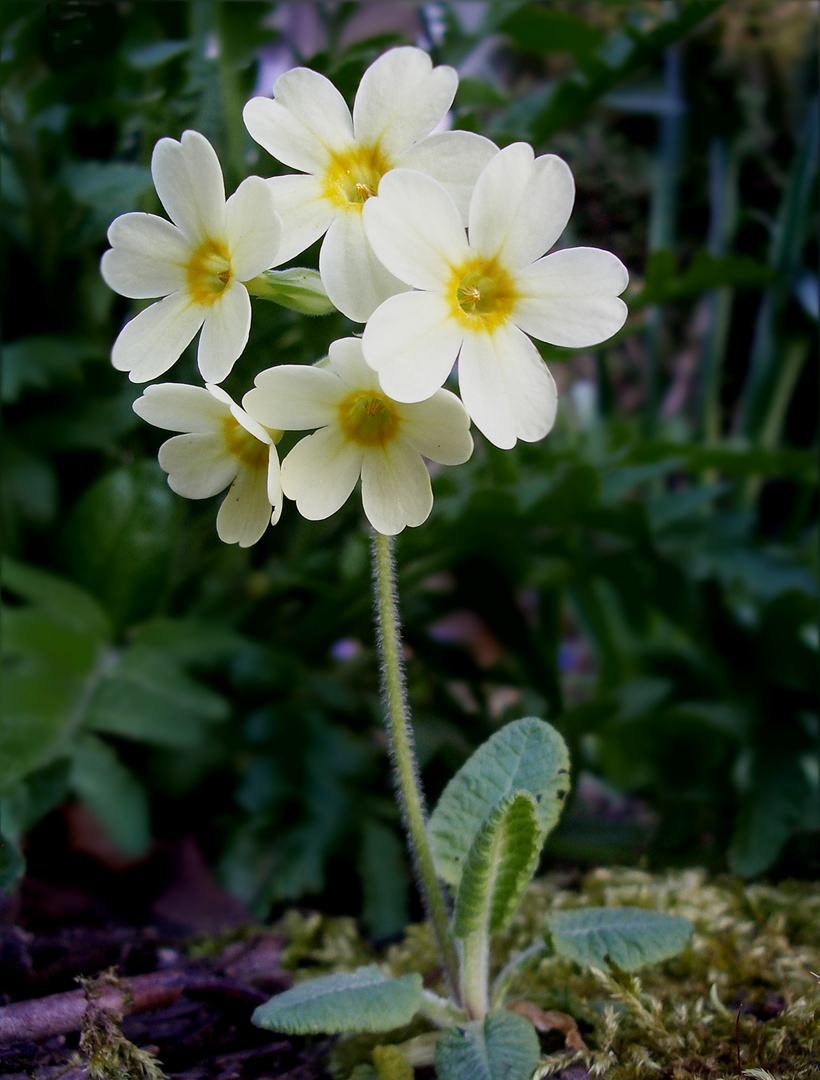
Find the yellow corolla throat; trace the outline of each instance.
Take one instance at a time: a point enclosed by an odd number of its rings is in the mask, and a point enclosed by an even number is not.
[[[400,419],[392,401],[376,391],[355,391],[343,399],[338,408],[339,423],[347,440],[368,447],[385,445],[395,437],[400,425]]]
[[[231,415],[226,417],[223,422],[223,436],[226,448],[231,454],[237,458],[245,465],[255,470],[266,470],[268,465],[270,452],[269,446],[249,432]]]
[[[187,272],[188,290],[195,303],[209,305],[219,298],[229,283],[233,274],[230,256],[227,246],[223,242],[211,239],[207,239],[195,250],[188,261]]]
[[[514,282],[510,274],[493,259],[475,257],[465,263],[453,268],[447,290],[452,313],[462,325],[470,328],[490,331],[503,324],[511,314],[517,298]]]
[[[353,145],[346,150],[332,154],[323,179],[323,194],[336,205],[344,208],[360,210],[366,200],[377,193],[380,179],[392,166],[378,146]]]

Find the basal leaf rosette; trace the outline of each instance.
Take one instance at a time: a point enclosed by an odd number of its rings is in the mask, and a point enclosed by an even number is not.
[[[395,168],[409,168],[438,178],[465,214],[478,173],[498,150],[490,141],[474,133],[459,131],[431,132],[443,120],[452,103],[459,80],[455,69],[443,65],[434,68],[428,54],[414,47],[398,47],[385,52],[364,72],[351,112],[339,91],[322,75],[304,67],[283,73],[273,87],[273,100],[256,96],[245,106],[244,121],[251,136],[275,158],[301,174],[275,177],[268,180],[284,224],[278,262],[287,262],[325,234],[318,265],[330,300],[349,318],[363,323],[384,299],[408,287],[377,260],[367,242],[362,223],[362,207],[379,189],[383,177]]]
[[[196,131],[185,131],[180,141],[163,137],[154,148],[151,167],[157,194],[172,221],[148,213],[129,213],[116,218],[107,232],[112,248],[103,255],[100,272],[111,289],[133,299],[163,297],[126,324],[113,345],[112,364],[135,382],[150,381],[168,371],[201,328],[198,350],[198,367],[206,382],[219,383],[225,379],[247,343],[251,321],[251,300],[245,284],[273,265],[277,257],[282,224],[268,183],[258,177],[248,177],[226,202],[221,167],[211,144]]]
[[[248,548],[259,540],[269,524],[276,524],[281,514],[283,502],[278,455],[275,444],[283,432],[265,428],[238,406],[224,390],[211,384],[204,387],[168,383],[149,386],[133,406],[135,412],[154,426],[183,433],[163,443],[159,452],[159,464],[168,474],[168,485],[177,493],[189,499],[207,498],[229,488],[217,516],[217,533],[222,541]]]
[[[262,425],[287,430],[319,429],[296,444],[282,462],[281,477],[284,494],[295,501],[300,514],[313,521],[328,518],[347,501],[360,477],[363,505],[368,520],[377,531],[390,536],[424,522],[432,509],[433,499],[430,477],[424,458],[446,465],[463,464],[471,455],[473,446],[468,417],[460,400],[447,390],[437,390],[428,400],[410,404],[396,402],[383,392],[375,373],[364,361],[359,338],[345,338],[332,343],[326,365],[316,366],[281,365],[262,372],[255,378],[256,387],[243,397],[243,408]]]
[[[392,274],[414,290],[392,296],[375,310],[363,333],[364,358],[378,372],[384,391],[399,401],[421,401],[443,385],[457,360],[460,394],[474,423],[492,443],[510,449],[518,439],[535,442],[546,435],[554,423],[557,401],[556,384],[530,337],[560,346],[585,347],[599,344],[619,330],[626,318],[626,306],[618,297],[628,283],[628,272],[616,256],[605,250],[581,247],[548,252],[566,227],[574,200],[574,181],[567,163],[552,154],[536,158],[529,145],[516,142],[493,157],[478,177],[469,207],[467,235],[458,208],[447,191],[431,177],[400,168],[383,177],[377,198],[368,200],[363,211],[364,232],[377,256]]]

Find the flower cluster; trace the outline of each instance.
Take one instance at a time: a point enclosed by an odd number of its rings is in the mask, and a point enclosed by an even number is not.
[[[112,289],[132,299],[160,298],[125,325],[112,348],[112,363],[136,382],[147,382],[166,373],[199,331],[198,364],[205,386],[149,385],[133,408],[148,422],[180,433],[162,445],[159,459],[173,489],[188,498],[205,498],[230,487],[216,521],[224,542],[253,545],[281,514],[283,493],[307,519],[324,519],[342,506],[360,479],[364,511],[375,530],[391,535],[427,520],[433,503],[425,458],[448,466],[465,462],[473,451],[470,422],[501,449],[545,437],[554,423],[557,399],[554,381],[532,338],[560,346],[587,347],[606,340],[624,325],[627,271],[609,251],[579,247],[550,252],[567,224],[575,197],[572,174],[562,159],[517,142],[501,150],[479,134],[438,130],[455,98],[458,74],[412,46],[386,52],[366,70],[350,111],[336,88],[317,72],[297,67],[276,80],[272,98],[252,98],[243,118],[251,137],[295,174],[244,180],[227,201],[218,157],[205,137],[193,131],[158,141],[151,163],[155,189],[170,219],[132,212],[112,222],[101,274]],[[239,407],[220,387],[249,340],[252,295],[269,295],[277,270],[323,236],[318,264],[322,290],[332,305],[364,330],[359,337],[343,338],[313,367],[284,365],[261,371]],[[314,431],[294,445],[280,465],[276,447],[284,431]],[[443,388],[456,366],[460,397]]]

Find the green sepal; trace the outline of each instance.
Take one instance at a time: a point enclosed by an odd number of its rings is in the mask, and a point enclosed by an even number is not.
[[[422,1003],[422,977],[416,972],[393,979],[384,976],[377,965],[369,965],[348,973],[336,973],[307,981],[275,996],[255,1010],[251,1019],[257,1027],[292,1034],[326,1034],[382,1032],[406,1025],[412,1020]]]
[[[271,301],[291,310],[311,316],[327,315],[337,310],[328,297],[319,273],[311,269],[299,268],[292,268],[283,270],[268,270],[244,284],[252,296]]]
[[[635,971],[642,967],[668,959],[681,953],[690,943],[694,929],[692,924],[684,918],[637,907],[594,907],[555,912],[547,920],[551,932],[553,948],[558,955],[587,967],[605,968],[610,961],[625,971]]]
[[[540,1058],[539,1042],[533,1025],[522,1016],[503,1010],[492,1010],[483,1020],[449,1028],[442,1033],[436,1047],[435,1067],[439,1080],[530,1080]]]
[[[517,792],[499,801],[479,830],[467,856],[456,899],[453,924],[455,935],[461,938],[483,928],[492,933],[503,929],[513,916],[536,868],[540,851],[540,834],[535,797],[530,792]]]
[[[530,717],[509,723],[477,749],[446,786],[430,818],[428,830],[437,873],[450,886],[457,888],[461,879],[466,859],[477,833],[498,802],[513,793],[527,791],[534,797],[539,831],[539,847],[558,820],[569,785],[569,755],[564,740],[553,727],[541,719]]]

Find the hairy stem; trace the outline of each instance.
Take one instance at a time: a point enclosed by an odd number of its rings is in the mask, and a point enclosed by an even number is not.
[[[435,870],[426,830],[426,818],[415,753],[400,652],[400,631],[392,543],[392,538],[376,532],[373,547],[375,601],[385,709],[394,774],[411,854],[422,899],[435,936],[451,991],[457,997],[459,964],[453,940],[449,932],[448,917],[443,895]]]

